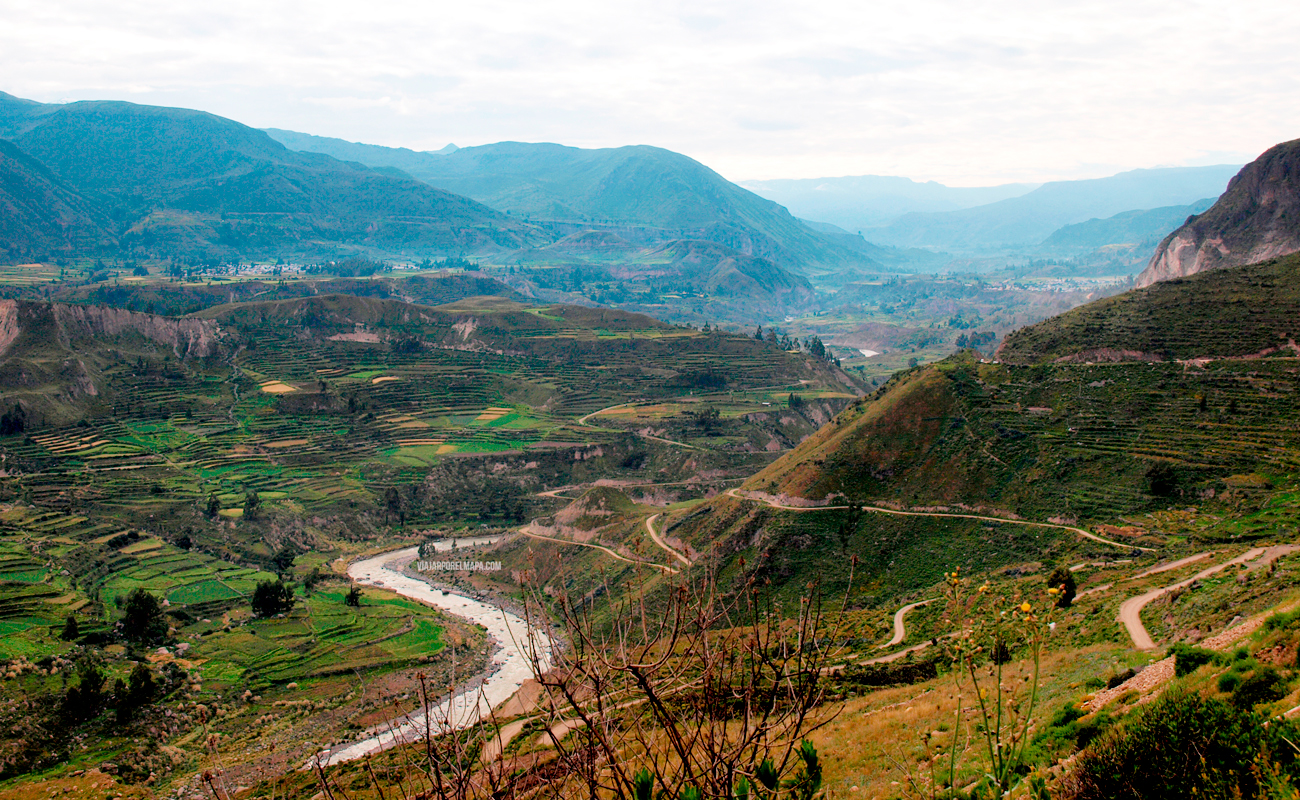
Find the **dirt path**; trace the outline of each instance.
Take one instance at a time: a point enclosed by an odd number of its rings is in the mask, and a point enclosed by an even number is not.
[[[566,497],[559,493],[572,490],[578,487],[566,486],[551,490],[539,492],[534,496],[555,499],[569,500],[571,501],[577,498]]]
[[[645,520],[645,525],[650,537],[657,545],[670,554],[685,566],[690,566],[692,562],[688,558],[671,547],[655,532],[653,523],[661,514],[655,514]]]
[[[862,506],[863,511],[901,516],[912,516],[968,519],[1018,525],[1043,527],[1070,531],[1094,541],[1123,549],[1154,552],[1154,548],[1143,547],[1109,540],[1077,527],[1058,524],[1011,519],[980,515],[939,512],[904,511],[875,506]],[[798,511],[848,510],[849,505],[800,506],[788,506],[763,498],[750,497],[739,494],[740,489],[730,489],[725,494],[735,499],[764,503],[770,507],[783,510]]]
[[[482,748],[480,759],[484,764],[490,764],[500,758],[505,748],[523,729],[533,719],[529,718],[522,718],[500,728],[496,736],[488,740]]]
[[[1185,580],[1149,591],[1144,594],[1125,600],[1120,607],[1118,619],[1126,628],[1135,647],[1140,650],[1153,650],[1156,646],[1139,618],[1142,610],[1149,603],[1170,592],[1187,586],[1197,581],[1215,574],[1231,566],[1253,560],[1266,552],[1266,548],[1252,548],[1239,556],[1212,567],[1208,568]],[[1183,563],[1189,563],[1189,559],[1184,559]],[[1197,556],[1189,558],[1194,561]]]
[[[577,419],[576,423],[581,426],[590,427],[598,427],[589,424],[588,421],[591,417],[620,408],[639,405],[639,403],[633,402],[628,402],[614,405],[591,413]],[[643,434],[633,431],[634,434],[643,438],[687,449],[695,450],[700,448],[692,445],[647,434]]]
[[[1213,551],[1207,551],[1171,562],[1153,567],[1130,577],[1126,580],[1135,580],[1164,572],[1173,570],[1194,562],[1207,558],[1213,555]]]
[[[916,608],[921,607],[935,600],[937,598],[932,598],[905,605],[896,612],[893,619],[893,636],[887,643],[878,647],[877,649],[885,649],[901,643],[906,637],[906,631],[904,622],[904,618],[907,613]]]
[[[603,545],[580,542],[553,537],[533,532],[530,525],[519,529],[519,532],[531,538],[553,542],[558,544],[585,547],[599,550],[618,560],[632,564],[656,568],[668,574],[677,574],[679,570],[669,566],[647,561],[643,561],[626,557]]]

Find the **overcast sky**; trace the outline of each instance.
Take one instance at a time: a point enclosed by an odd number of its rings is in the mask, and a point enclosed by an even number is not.
[[[365,142],[422,149],[510,140],[557,142],[586,148],[651,143],[693,156],[733,180],[875,174],[970,185],[1101,176],[1136,167],[1244,163],[1274,143],[1300,137],[1300,13],[1286,0],[1196,2],[1163,0],[808,2],[753,0],[526,0],[478,0],[466,2],[224,0],[214,4],[167,0],[0,0],[0,91],[47,102],[103,98],[199,108],[258,127],[277,127]]]

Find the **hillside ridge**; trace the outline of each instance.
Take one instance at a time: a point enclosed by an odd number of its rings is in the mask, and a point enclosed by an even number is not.
[[[1140,287],[1209,270],[1250,264],[1300,251],[1300,138],[1274,146],[1243,168],[1230,182],[1226,190],[1216,203],[1202,214],[1194,215],[1162,241],[1136,283]]]

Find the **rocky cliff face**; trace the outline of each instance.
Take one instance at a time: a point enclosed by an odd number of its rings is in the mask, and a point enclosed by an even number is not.
[[[27,332],[33,339],[49,343],[54,340],[71,350],[75,341],[133,333],[170,348],[177,357],[205,357],[217,353],[220,331],[216,321],[192,318],[173,318],[101,306],[88,306],[4,300],[0,302],[0,357],[8,356],[12,346]]]
[[[1137,286],[1141,287],[1172,278],[1183,277],[1207,270],[1254,263],[1300,251],[1300,139],[1272,147],[1231,180],[1226,191],[1209,210],[1190,219],[1161,243],[1146,268],[1137,279]]]

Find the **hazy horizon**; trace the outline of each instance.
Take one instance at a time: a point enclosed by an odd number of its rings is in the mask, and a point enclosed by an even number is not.
[[[777,3],[607,4],[567,0],[524,5],[504,1],[441,9],[390,0],[365,5],[232,2],[217,9],[195,9],[146,0],[110,7],[79,0],[58,0],[46,5],[7,3],[0,53],[8,93],[44,102],[110,99],[202,109],[259,128],[274,127],[357,142],[426,150],[516,140],[599,148],[644,143],[684,153],[736,181],[882,175],[967,187],[1101,177],[1138,168],[1246,163],[1275,143],[1300,137],[1300,110],[1295,106],[1300,60],[1292,45],[1300,33],[1300,17],[1262,0],[1222,7],[1137,2],[1047,6],[1003,2],[977,7],[932,0],[892,9],[824,4],[797,10]]]

